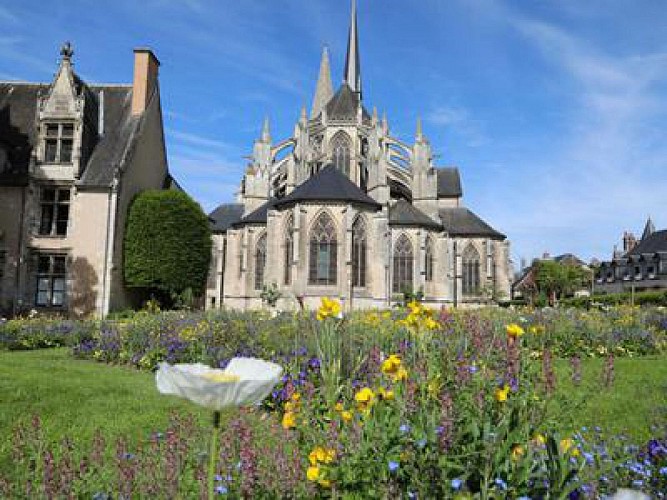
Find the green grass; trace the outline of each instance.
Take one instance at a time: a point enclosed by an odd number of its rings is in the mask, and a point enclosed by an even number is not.
[[[559,379],[557,391],[563,402],[560,409],[564,418],[571,417],[577,426],[599,426],[609,433],[624,433],[638,443],[656,436],[651,430],[651,425],[667,423],[667,356],[647,356],[635,358],[615,358],[615,379],[612,388],[605,388],[601,382],[605,359],[598,358],[582,360],[582,381],[580,387],[575,387],[570,380],[570,366],[565,360],[559,360],[556,365],[556,371]]]
[[[72,359],[67,349],[46,349],[31,351],[0,352],[0,472],[9,460],[12,429],[21,421],[27,421],[35,414],[40,416],[48,441],[57,442],[64,436],[71,436],[77,441],[89,442],[98,428],[112,440],[123,434],[133,441],[149,436],[151,432],[164,430],[168,423],[170,411],[175,410],[192,413],[203,422],[209,422],[210,413],[178,398],[160,395],[156,388],[154,375],[150,373],[140,373],[135,370],[88,361]]]
[[[147,437],[152,432],[165,429],[171,410],[193,413],[202,424],[208,424],[210,413],[178,398],[162,396],[157,392],[153,374],[71,358],[66,348],[19,352],[0,352],[0,471],[8,464],[11,431],[19,421],[28,421],[34,413],[40,416],[49,441],[56,442],[65,436],[73,436],[76,442],[88,442],[99,427],[110,440],[124,434],[133,441]],[[604,360],[588,359],[583,362],[583,381],[580,387],[574,387],[570,381],[568,363],[560,360],[556,365],[559,381],[558,392],[563,398],[560,409],[564,421],[571,418],[575,426],[599,426],[608,432],[625,432],[637,443],[651,437],[650,425],[660,418],[665,419],[667,406],[667,357],[657,357],[616,359],[616,379],[612,389],[602,389],[600,381]]]

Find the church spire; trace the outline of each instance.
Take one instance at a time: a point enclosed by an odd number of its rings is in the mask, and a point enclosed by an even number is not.
[[[356,4],[356,0],[352,0],[351,18],[348,38],[348,42],[345,66],[344,83],[346,83],[358,94],[360,99],[362,94],[361,82],[360,61],[358,42],[357,25]]]
[[[311,112],[311,118],[314,118],[319,115],[323,107],[330,101],[333,96],[333,90],[330,67],[328,49],[325,45],[322,52],[320,68],[315,94],[313,100]]]
[[[650,216],[649,216],[646,223],[644,230],[642,234],[641,240],[643,240],[655,232],[655,227],[652,220]]]
[[[261,141],[266,143],[270,143],[271,141],[270,131],[269,124],[269,120],[268,116],[266,116],[263,125],[261,135]]]
[[[417,142],[421,142],[424,139],[422,127],[422,122],[421,117],[418,117],[417,120],[415,137]]]

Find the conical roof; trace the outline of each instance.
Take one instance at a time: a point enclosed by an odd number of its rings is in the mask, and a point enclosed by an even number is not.
[[[278,207],[304,201],[311,202],[326,201],[345,202],[372,207],[379,210],[382,206],[362,191],[345,175],[332,165],[328,165],[298,187],[291,193],[287,196],[277,201],[274,206]]]

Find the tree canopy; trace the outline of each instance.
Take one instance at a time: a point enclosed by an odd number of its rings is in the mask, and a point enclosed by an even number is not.
[[[189,289],[196,295],[200,295],[203,291],[207,276],[211,253],[211,236],[208,219],[199,205],[186,194],[180,191],[170,190],[159,191],[149,190],[138,194],[133,201],[130,208],[127,222],[124,243],[124,278],[127,286],[159,293],[163,296],[173,296],[184,292]]]
[[[542,260],[535,263],[535,281],[538,292],[542,293],[547,296],[550,304],[553,304],[557,298],[571,294],[578,289],[587,285],[590,279],[590,271],[583,267],[570,264],[566,264],[551,260]]]

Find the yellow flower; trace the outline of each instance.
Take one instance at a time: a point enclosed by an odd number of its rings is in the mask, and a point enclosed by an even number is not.
[[[573,457],[579,456],[580,452],[579,450],[575,445],[574,441],[570,438],[565,438],[560,441],[560,446],[561,452],[565,454],[569,452]]]
[[[422,312],[422,308],[421,304],[417,301],[413,300],[407,304],[407,306],[410,310],[410,314],[418,315]]]
[[[335,450],[332,448],[324,448],[320,446],[316,446],[310,453],[308,457],[310,462],[311,466],[317,466],[318,463],[323,463],[328,464],[333,462],[335,458],[336,454]]]
[[[327,479],[319,479],[318,482],[319,485],[325,488],[330,488],[331,486],[331,482]]]
[[[386,400],[393,400],[394,398],[394,392],[391,390],[387,390],[383,387],[378,388],[378,395],[381,399]]]
[[[543,446],[546,444],[546,440],[545,436],[539,433],[538,433],[536,434],[535,434],[531,442],[536,446]]]
[[[337,300],[326,297],[322,297],[321,301],[321,305],[317,312],[317,320],[322,321],[329,317],[337,318],[341,316],[341,304]]]
[[[341,416],[344,422],[348,422],[352,420],[353,416],[353,414],[349,411],[346,410],[341,412]]]
[[[287,412],[283,415],[282,424],[282,425],[284,429],[288,429],[295,428],[296,426],[296,420],[295,416],[293,412]]]
[[[497,388],[495,391],[495,399],[499,402],[506,402],[508,398],[508,395],[510,390],[509,386],[506,384],[501,388]]]
[[[424,321],[424,325],[426,329],[430,330],[434,330],[438,328],[439,327],[439,323],[431,317],[427,317]]]
[[[341,402],[337,402],[334,408],[336,412],[342,412],[344,409],[344,407],[342,403]]]
[[[381,369],[383,373],[388,374],[394,374],[398,369],[402,363],[400,356],[396,354],[391,354],[388,358],[383,361]]]
[[[513,323],[506,326],[506,331],[508,336],[512,338],[516,338],[524,334],[524,329],[519,325],[515,323]]]
[[[512,447],[511,453],[511,457],[513,461],[517,461],[522,458],[525,454],[525,450],[523,446],[516,444]]]
[[[309,466],[307,470],[307,476],[308,480],[312,481],[316,481],[320,478],[321,472],[319,467],[317,466]]]
[[[297,392],[296,392],[292,394],[291,399],[292,401],[297,402],[299,401],[301,397],[299,393]]]
[[[374,399],[375,395],[371,389],[367,387],[364,387],[355,394],[355,399],[357,403],[364,404],[368,404],[372,403],[373,399]]]

